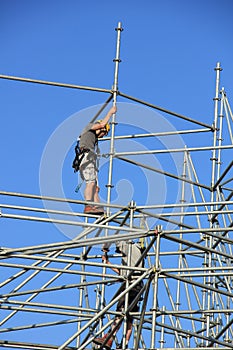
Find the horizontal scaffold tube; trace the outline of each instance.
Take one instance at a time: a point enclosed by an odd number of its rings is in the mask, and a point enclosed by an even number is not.
[[[158,106],[155,105],[137,98],[127,95],[123,93],[119,92],[119,95],[130,100],[134,101],[147,106],[155,109],[166,113],[177,117],[182,119],[193,123],[201,126],[206,127],[213,131],[213,126],[207,124],[190,118],[172,111],[166,109],[162,107]]]
[[[67,198],[62,197],[44,196],[32,194],[15,192],[7,191],[1,191],[0,189],[0,195],[15,197],[19,197],[26,198],[42,200],[46,201],[65,202],[75,204],[87,204],[87,202],[86,201],[78,200]],[[107,206],[120,209],[126,208],[127,207],[115,204],[100,203],[99,205]],[[96,204],[93,202],[88,202],[88,203],[92,204]]]
[[[233,147],[230,143],[229,145],[217,146],[206,146],[200,147],[202,146],[197,147],[193,147],[187,148],[189,147],[184,148],[180,148],[176,149],[174,148],[154,150],[135,151],[117,152],[113,155],[116,157],[118,157],[124,155],[136,155],[134,156],[141,155],[159,154],[168,153],[173,153],[199,151],[204,151],[215,150],[228,149],[232,150],[233,148]]]
[[[142,208],[150,209],[148,208],[154,209],[161,208],[161,206],[164,208],[185,207],[207,206],[218,205],[232,205],[233,201],[227,200],[227,199],[223,201],[200,202],[195,202],[177,203],[165,204],[167,203],[162,204],[137,206],[136,205],[137,209],[144,209]],[[47,196],[43,196],[31,194],[17,192],[5,191],[1,191],[0,189],[0,195],[8,196],[13,197],[18,197],[34,199],[43,200],[63,202],[66,202],[76,204],[85,204],[86,202],[84,201],[67,198],[57,197]],[[100,204],[114,208],[122,209],[126,209],[126,208],[125,204],[124,206],[116,204],[110,204],[102,203]]]
[[[118,136],[114,136],[114,140],[120,140],[136,138],[141,138],[165,136],[173,135],[188,134],[195,133],[210,132],[210,129],[206,128],[202,129],[186,130],[181,130],[162,132],[148,133],[140,134],[122,135]],[[103,137],[105,138],[101,140],[101,139],[98,141],[106,141],[112,139],[109,137]]]
[[[47,81],[35,79],[26,78],[22,77],[12,76],[4,75],[0,75],[0,79],[4,79],[17,81],[24,82],[39,84],[53,86],[61,87],[66,88],[76,89],[94,91],[98,92],[111,93],[112,95],[112,90],[108,89],[83,86],[72,84],[63,83]]]
[[[73,221],[56,219],[44,218],[40,217],[28,216],[21,215],[9,214],[1,213],[1,217],[3,218],[14,219],[22,220],[35,221],[49,223],[53,223],[65,225],[69,225],[85,227],[100,228],[106,229],[106,225],[99,223],[89,223]],[[139,229],[131,228],[116,226],[108,226],[108,229],[111,230],[128,231],[132,232],[135,231],[137,232],[140,231]]]
[[[175,179],[178,180],[192,184],[199,187],[204,188],[210,191],[211,191],[211,189],[210,187],[203,184],[198,183],[180,176],[164,171],[163,170],[152,167],[146,164],[143,164],[128,158],[121,157],[117,155],[115,155],[116,158],[123,161],[127,162],[136,166],[138,166],[152,171]]]

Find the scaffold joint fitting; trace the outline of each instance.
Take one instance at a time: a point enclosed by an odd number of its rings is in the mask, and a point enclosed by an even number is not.
[[[113,62],[120,62],[118,63],[122,62],[120,58],[115,58],[114,57]]]
[[[118,31],[122,31],[125,30],[121,27],[116,27],[115,30],[117,31],[120,30]]]
[[[114,185],[110,184],[106,184],[105,187],[106,187],[109,188],[107,187],[114,188]]]

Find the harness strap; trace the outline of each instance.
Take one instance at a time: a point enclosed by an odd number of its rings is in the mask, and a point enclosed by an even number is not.
[[[75,149],[76,153],[76,155],[72,165],[73,169],[74,167],[74,172],[77,172],[79,170],[80,166],[81,163],[85,155],[85,153],[87,153],[91,150],[87,149],[81,148],[82,149],[79,148]]]

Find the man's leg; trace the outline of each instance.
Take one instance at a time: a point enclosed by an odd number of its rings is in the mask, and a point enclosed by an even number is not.
[[[126,345],[128,345],[132,332],[133,326],[132,320],[128,320],[127,323],[126,339]]]
[[[84,195],[85,201],[89,202],[87,201],[93,202],[95,201],[96,183],[95,181],[88,181],[87,183],[86,181],[86,186],[84,191]],[[96,208],[93,204],[86,204],[85,206],[84,213],[89,214],[91,214],[102,215],[102,210],[100,213],[100,209],[98,212],[97,206]]]
[[[84,192],[84,196],[86,201],[95,202],[97,205],[89,204],[91,205],[86,204],[84,211],[86,213],[99,215],[103,215],[104,213],[104,208],[98,205],[100,203],[100,202],[97,190],[96,182],[95,181],[89,182],[86,182],[86,186]]]
[[[87,183],[86,181],[86,186],[84,192],[84,197],[86,201],[94,201],[94,198],[96,186],[96,182],[94,181],[88,181]]]
[[[133,328],[133,322],[131,318],[127,320],[127,326],[125,338],[125,343],[127,349],[128,345],[132,332]],[[116,349],[122,349],[123,345],[123,338],[121,342],[119,345],[118,345]]]
[[[95,209],[100,215],[104,214],[104,209],[103,207],[99,205],[100,201],[99,194],[100,189],[96,181],[95,185],[94,194],[94,201],[96,204]]]
[[[94,193],[94,202],[99,203],[100,203],[99,193],[100,189],[98,185],[97,187],[97,183],[95,186]]]
[[[84,197],[86,201],[96,202],[99,203],[99,198],[97,190],[96,192],[97,184],[97,174],[95,164],[92,162],[82,164],[80,168],[81,177],[85,180],[86,184],[86,186],[84,192]],[[104,214],[104,210],[95,206],[92,204],[88,205],[87,203],[84,210],[84,213],[91,214],[101,215]]]
[[[94,343],[102,346],[110,350],[112,346],[113,341],[117,332],[121,325],[123,318],[120,318],[116,317],[111,327],[111,331],[110,331],[103,336],[104,337],[99,338],[99,337],[94,339],[93,341]],[[109,334],[112,333],[111,335]]]
[[[126,326],[125,343],[127,349],[128,345],[133,329],[133,318],[131,315],[127,315],[127,322]],[[137,297],[140,290],[134,288],[129,291],[129,295],[128,302],[129,306],[134,302]],[[131,312],[138,312],[139,310],[139,308],[138,303],[131,308],[130,309]],[[118,349],[122,349],[123,342],[123,338],[120,345],[119,345]]]

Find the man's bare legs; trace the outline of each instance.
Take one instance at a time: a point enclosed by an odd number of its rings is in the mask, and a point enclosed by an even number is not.
[[[126,341],[126,346],[128,346],[129,340],[130,340],[133,328],[133,325],[131,320],[127,320],[127,325],[125,341]],[[123,318],[118,318],[116,317],[112,326],[112,330],[114,329],[113,337],[115,337],[123,321]],[[123,340],[122,340],[120,345],[120,349],[122,346]]]
[[[91,181],[93,182],[86,182],[86,186],[84,192],[84,197],[86,201],[93,201],[91,202],[95,201],[95,200],[94,196],[95,198],[96,186],[96,181]]]
[[[86,182],[86,186],[84,191],[84,195],[85,201],[95,202],[96,204],[97,205],[90,204],[89,206],[88,202],[85,207],[84,212],[87,213],[99,215],[103,215],[104,213],[104,208],[100,206],[99,205],[100,201],[99,194],[99,188],[97,185],[96,181],[92,181],[90,182]]]
[[[94,202],[99,203],[100,203],[99,193],[100,189],[98,185],[96,183],[94,194]]]
[[[97,186],[96,181],[92,181],[94,182],[88,182],[86,183],[86,187],[84,191],[84,197],[86,201],[91,201],[96,203],[100,203],[99,192],[100,188]]]
[[[127,321],[127,325],[126,340],[126,345],[128,345],[132,332],[133,326],[131,321]]]
[[[115,318],[114,322],[112,326],[112,332],[114,329],[114,331],[111,337],[110,334],[110,332],[105,334],[103,338],[96,338],[94,342],[100,345],[105,344],[106,346],[106,348],[111,348],[113,340],[115,337],[122,323],[123,319],[124,318]],[[128,346],[128,345],[132,332],[133,327],[132,325],[132,321],[127,320],[127,327],[125,341],[126,349]],[[121,343],[117,345],[117,349],[122,349],[123,343],[123,338],[121,342]]]

